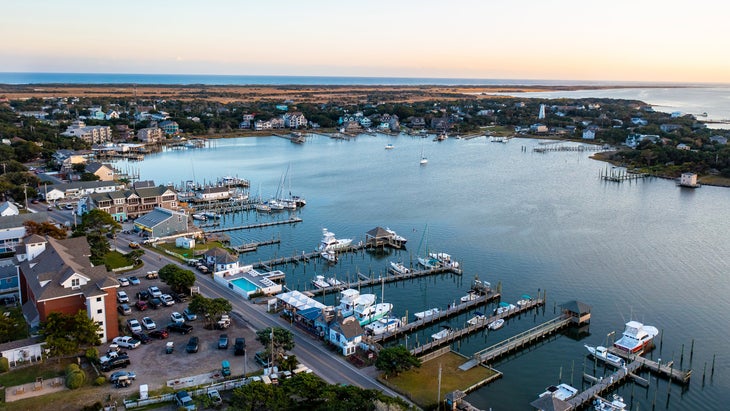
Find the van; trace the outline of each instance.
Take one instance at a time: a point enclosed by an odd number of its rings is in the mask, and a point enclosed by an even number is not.
[[[267,376],[263,375],[265,376],[261,376],[261,378],[262,382],[268,385],[272,384],[272,383],[271,379]]]

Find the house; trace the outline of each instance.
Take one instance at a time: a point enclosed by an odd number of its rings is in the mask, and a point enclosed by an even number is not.
[[[113,181],[115,178],[115,170],[111,164],[105,164],[95,162],[87,164],[85,171],[98,176],[100,181]]]
[[[218,247],[213,247],[203,254],[207,265],[214,267],[213,273],[231,270],[236,270],[239,266],[238,258],[232,255],[225,250]]]
[[[272,125],[270,121],[256,120],[254,123],[254,129],[258,131],[270,129],[272,129]]]
[[[9,201],[7,201],[1,204],[0,205],[0,217],[10,216],[14,216],[19,215],[19,211],[17,207],[17,206]]]
[[[710,137],[710,142],[715,143],[717,143],[721,145],[726,145],[727,143],[727,138],[723,136],[718,135]]]
[[[18,274],[16,266],[13,259],[6,259],[0,260],[0,302],[6,304],[11,304],[20,300]]]
[[[23,314],[31,327],[37,327],[41,321],[45,321],[50,313],[60,313],[72,315],[82,311],[100,327],[98,333],[102,342],[106,342],[119,335],[119,326],[116,307],[116,291],[119,285],[113,274],[107,271],[104,265],[93,266],[89,260],[90,250],[86,237],[69,238],[61,241],[51,238],[44,238],[34,235],[25,240],[25,257],[18,267],[21,299]]]
[[[158,126],[166,135],[175,135],[179,133],[179,126],[177,122],[170,120],[166,120],[161,122],[160,122]]]
[[[50,185],[45,185],[39,189],[39,195],[49,202],[54,202],[58,200],[71,198],[77,199],[93,193],[106,193],[124,189],[124,184],[111,181],[76,181],[78,182],[61,183]]]
[[[532,124],[530,127],[530,132],[535,133],[546,133],[549,131],[547,126],[543,124],[539,123],[535,123],[537,124]]]
[[[105,115],[105,120],[119,119],[119,115],[117,111],[113,110],[108,110]]]
[[[141,141],[148,143],[154,143],[164,139],[164,135],[163,130],[158,127],[151,127],[147,128],[140,129],[137,133],[137,138]]]
[[[625,145],[631,148],[636,148],[641,141],[648,140],[655,144],[661,140],[660,136],[656,135],[631,134],[629,134],[625,141]]]
[[[304,115],[300,112],[294,112],[292,113],[288,113],[283,116],[284,124],[285,127],[296,129],[308,126],[307,125],[307,120]]]
[[[415,117],[415,116],[410,118],[410,123],[409,123],[411,128],[424,128],[426,125],[425,118],[421,117]]]
[[[47,212],[39,212],[37,213],[30,213],[15,215],[0,217],[0,254],[4,254],[9,255],[16,252],[18,247],[22,245],[27,234],[25,224],[28,220],[39,224],[49,221]]]
[[[582,139],[589,140],[593,140],[595,139],[596,131],[594,128],[587,128],[583,131],[582,135]]]
[[[97,208],[107,212],[117,221],[125,221],[130,218],[134,218],[147,213],[158,207],[169,209],[177,209],[177,193],[171,188],[164,186],[155,186],[151,187],[135,186],[131,189],[109,192],[91,194],[86,198],[87,210]]]
[[[134,132],[133,130],[129,128],[129,126],[125,124],[120,124],[122,125],[116,125],[115,128],[116,133],[119,139],[124,140],[130,140],[134,138]]]
[[[679,150],[683,150],[687,151],[691,150],[690,146],[687,145],[683,143],[681,143],[676,146],[676,148]]]
[[[364,331],[359,322],[354,316],[343,318],[339,315],[335,317],[334,322],[330,324],[329,329],[328,340],[333,344],[341,348],[343,356],[355,354],[357,346],[361,343]]]
[[[203,201],[201,202],[209,201],[213,201],[228,200],[230,197],[230,190],[226,187],[221,186],[219,187],[206,187],[203,191],[196,193],[196,201]]]
[[[21,111],[17,114],[23,117],[31,117],[41,120],[39,119],[44,119],[46,118],[48,114],[44,111]]]
[[[285,122],[283,118],[273,118],[270,120],[271,128],[276,129],[280,129],[285,127]]]
[[[89,158],[92,156],[93,152],[89,150],[82,150],[77,151],[62,149],[56,151],[52,156],[52,158],[60,167],[62,171],[67,170],[71,170],[75,164],[83,164],[87,163]]]
[[[682,126],[678,124],[661,124],[660,127],[661,131],[668,133],[682,128]]]
[[[108,126],[86,126],[83,121],[77,120],[72,123],[61,135],[68,137],[73,137],[81,139],[88,143],[95,144],[103,143],[112,140],[111,128]]]
[[[167,209],[160,207],[156,207],[155,209],[143,215],[136,219],[134,224],[135,230],[141,231],[145,233],[150,237],[163,237],[188,232],[188,215],[182,212]]]
[[[182,237],[178,237],[175,242],[176,246],[177,247],[187,249],[194,249],[196,244],[195,239],[193,238]]]
[[[648,125],[648,121],[638,117],[631,118],[631,123],[635,125],[644,126]]]
[[[697,174],[688,172],[686,172],[681,174],[679,185],[681,186],[688,187],[697,187],[699,186],[697,182]]]
[[[0,345],[0,356],[8,359],[9,365],[14,367],[28,363],[42,361],[45,350],[46,343],[41,335],[30,338],[8,342]]]

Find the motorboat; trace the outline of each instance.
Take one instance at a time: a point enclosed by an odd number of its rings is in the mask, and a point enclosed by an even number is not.
[[[306,199],[300,196],[292,196],[291,199],[294,200],[297,206],[298,207],[302,207],[306,205]]]
[[[593,400],[593,409],[597,411],[622,411],[627,409],[627,405],[622,397],[616,394],[613,394],[612,401],[607,400],[599,397]]]
[[[442,326],[443,328],[442,330],[435,333],[430,336],[434,340],[439,340],[447,337],[452,334],[453,334],[453,330],[448,326]]]
[[[399,328],[402,324],[401,320],[393,317],[385,317],[380,319],[365,326],[364,329],[369,333],[373,335],[378,335],[383,334],[387,332],[393,332]]]
[[[631,353],[635,353],[643,351],[648,346],[651,344],[652,340],[659,332],[657,328],[652,326],[646,326],[637,321],[630,321],[626,323],[626,327],[620,339],[614,342],[614,346],[620,349]]]
[[[418,263],[422,266],[427,269],[433,269],[441,267],[441,263],[438,259],[430,257],[428,258],[419,257],[418,259]]]
[[[476,325],[484,323],[487,319],[487,318],[483,313],[476,311],[474,316],[468,320],[467,321],[468,324],[473,326]]]
[[[514,304],[510,304],[503,302],[498,305],[500,306],[495,309],[494,313],[498,315],[501,314],[506,313],[517,308]]]
[[[353,240],[351,239],[336,239],[334,233],[330,232],[325,228],[323,228],[323,237],[320,243],[319,247],[319,251],[327,251],[331,250],[334,251],[343,250],[349,248]]]
[[[270,205],[263,203],[258,203],[254,206],[257,212],[265,212],[267,213],[272,211],[272,209]]]
[[[312,280],[313,285],[319,289],[328,288],[330,287],[330,284],[325,280],[324,276],[320,275],[317,275],[314,280]]]
[[[333,250],[328,250],[320,252],[321,257],[333,264],[337,262],[338,258],[336,254]]]
[[[545,389],[547,390],[538,396],[541,397],[548,395],[554,397],[563,401],[567,401],[569,399],[573,397],[578,393],[577,389],[565,383],[562,383],[556,386],[550,386]]]
[[[521,306],[520,307],[527,305],[532,301],[532,297],[526,294],[523,294],[520,299],[516,302],[517,306]]]
[[[344,283],[341,281],[333,277],[329,278],[327,278],[326,281],[330,286],[335,287],[339,287],[343,286]]]
[[[220,214],[218,214],[214,212],[204,212],[203,215],[204,216],[209,219],[219,219],[221,218]]]
[[[463,303],[464,303],[475,300],[479,298],[479,294],[473,291],[469,291],[467,294],[467,295],[460,297],[460,301]]]
[[[194,220],[203,221],[207,221],[207,217],[205,215],[201,214],[192,214],[193,221]]]
[[[360,295],[359,291],[349,288],[340,291],[339,299],[340,303],[338,307],[343,317],[347,317],[352,315],[354,310],[355,304]]]
[[[394,147],[394,145],[389,143],[390,144],[386,144],[385,148],[386,150],[393,149]]]
[[[438,260],[443,266],[457,268],[459,267],[459,263],[456,261],[454,261],[450,255],[446,253],[430,253],[429,256],[432,259]]]
[[[271,199],[266,203],[270,208],[273,211],[277,211],[284,210],[285,207],[284,204],[279,201],[275,199]]]
[[[391,269],[396,272],[400,274],[406,274],[410,273],[411,270],[401,263],[399,262],[390,262]]]
[[[606,347],[601,346],[593,347],[588,345],[584,345],[591,355],[595,358],[606,363],[618,368],[623,367],[625,363],[623,359],[616,355],[609,352]]]
[[[359,322],[362,327],[387,316],[392,311],[393,305],[389,303],[377,303],[379,304],[370,305],[366,307],[356,306],[354,312],[354,316]]]
[[[497,320],[490,322],[487,327],[491,330],[496,330],[500,328],[504,325],[505,321],[504,319],[497,319]]]
[[[414,316],[419,320],[435,315],[439,313],[439,309],[437,308],[433,308],[420,312],[414,313]]]
[[[399,235],[393,230],[387,227],[386,226],[385,231],[389,233],[395,241],[399,242],[402,244],[406,244],[408,239],[404,237]]]

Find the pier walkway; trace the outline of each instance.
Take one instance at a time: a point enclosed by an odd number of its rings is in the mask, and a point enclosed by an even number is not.
[[[458,368],[463,370],[467,370],[481,363],[488,363],[501,356],[509,353],[541,339],[569,325],[573,320],[570,316],[562,315],[556,318],[539,325],[473,354],[472,359],[468,361]]]
[[[241,230],[253,229],[286,224],[293,224],[298,223],[304,221],[300,218],[296,217],[292,217],[284,220],[279,220],[262,223],[252,224],[239,226],[216,228],[214,229],[204,230],[204,233],[214,233],[230,231]]]
[[[435,340],[410,350],[414,356],[420,356],[427,352],[445,345],[448,345],[472,333],[482,330],[487,327],[489,323],[498,319],[502,319],[514,316],[540,306],[544,304],[544,300],[539,299],[530,301],[526,304],[493,316],[475,324],[454,331],[446,337],[441,339]],[[455,308],[467,305],[473,302],[486,302],[488,296],[482,296],[475,300],[460,305]],[[415,323],[411,323],[397,330],[397,332]],[[460,310],[465,311],[469,307]]]
[[[610,149],[602,146],[591,145],[578,146],[572,146],[558,145],[560,146],[542,147],[534,147],[532,151],[540,153],[565,151],[576,152],[606,151],[606,150]]]
[[[568,403],[572,405],[572,409],[579,409],[591,402],[594,398],[611,389],[613,386],[622,382],[628,377],[642,366],[639,362],[634,361],[623,368],[620,368],[608,377],[601,378],[597,383],[586,390],[567,400]]]
[[[245,243],[239,246],[230,247],[240,253],[244,253],[256,251],[258,247],[268,245],[278,244],[281,242],[280,238],[273,238],[269,240],[258,242]]]
[[[672,360],[665,363],[661,363],[633,354],[628,353],[615,347],[610,347],[609,351],[614,354],[623,358],[628,361],[635,362],[639,362],[644,367],[651,372],[662,376],[680,384],[688,384],[691,376],[691,370],[686,370],[674,369]]]

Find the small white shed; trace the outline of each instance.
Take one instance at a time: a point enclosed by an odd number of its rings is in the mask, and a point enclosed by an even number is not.
[[[182,248],[188,249],[192,249],[195,248],[195,239],[193,238],[179,237],[176,240],[176,246]]]

